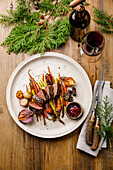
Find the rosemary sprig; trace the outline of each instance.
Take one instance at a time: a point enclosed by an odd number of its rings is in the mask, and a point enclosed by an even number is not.
[[[111,125],[113,118],[113,106],[109,104],[108,97],[109,96],[106,96],[103,101],[103,104],[98,105],[97,108],[97,113],[100,119],[100,128],[99,135],[105,139],[107,139],[109,141],[110,147],[111,149],[111,142],[113,139],[113,132],[112,123]]]
[[[97,24],[101,26],[102,27],[98,27],[99,29],[105,33],[113,33],[113,17],[112,16],[107,14],[104,10],[100,9],[102,10],[98,10],[96,7],[92,7],[94,8],[94,19],[93,19]]]

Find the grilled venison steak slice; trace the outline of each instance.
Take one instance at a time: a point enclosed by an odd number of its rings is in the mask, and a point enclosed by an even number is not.
[[[45,90],[47,94],[49,96],[49,100],[50,99],[54,97],[54,89],[53,85],[47,85],[45,88]]]
[[[49,98],[49,96],[45,90],[43,90],[44,95],[47,101]]]
[[[41,89],[40,88],[37,94],[37,96],[44,100],[45,101],[49,99],[49,97],[45,90]]]
[[[57,97],[55,96],[60,95],[61,89],[61,85],[59,83],[55,83],[53,84],[54,90],[54,97]]]
[[[37,95],[37,96],[45,101],[46,99],[44,92],[44,90],[40,89],[39,88]]]
[[[42,110],[44,108],[40,106],[34,102],[30,101],[29,104],[29,108],[32,109]]]
[[[54,83],[53,85],[54,91],[54,99],[57,95],[58,89],[58,83]]]
[[[49,88],[49,86],[48,84],[45,88],[45,92],[46,92],[50,100]]]
[[[34,95],[33,98],[35,103],[40,106],[43,106],[45,102],[44,100],[36,95]]]
[[[52,85],[48,85],[45,87],[45,91],[47,94],[49,98],[49,99],[54,98],[58,95],[60,95],[61,89],[61,85],[59,83],[55,83]]]
[[[54,89],[53,85],[49,85],[49,92],[50,98],[51,100],[54,96]]]

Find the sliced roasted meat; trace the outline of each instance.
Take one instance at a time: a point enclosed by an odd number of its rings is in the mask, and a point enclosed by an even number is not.
[[[54,89],[53,85],[49,85],[49,92],[50,98],[51,100],[54,96]]]
[[[49,96],[45,90],[43,90],[44,95],[47,101],[49,98]]]
[[[45,91],[49,97],[49,99],[53,98],[54,96],[54,89],[53,85],[48,85],[45,87]]]
[[[29,104],[29,108],[31,109],[34,108],[32,109],[42,110],[44,108],[40,106],[34,102],[30,101]]]
[[[49,97],[45,90],[39,89],[37,95],[39,97],[45,101],[49,99]]]
[[[57,96],[58,87],[58,83],[54,83],[53,85],[54,91],[54,97]]]
[[[46,92],[50,100],[49,88],[49,86],[48,84],[45,88],[45,92]]]
[[[55,96],[60,95],[61,89],[61,85],[59,83],[55,83],[53,84],[54,90],[54,97],[57,97]]]
[[[34,102],[40,106],[43,106],[45,102],[45,101],[36,95],[34,95],[33,98]]]

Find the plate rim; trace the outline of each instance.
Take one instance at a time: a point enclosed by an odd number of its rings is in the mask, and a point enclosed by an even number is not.
[[[84,119],[80,122],[78,124],[76,127],[77,128],[71,128],[73,129],[66,131],[68,132],[64,132],[64,134],[48,136],[46,135],[42,135],[31,132],[28,130],[23,128],[22,123],[17,121],[17,120],[13,114],[10,113],[13,112],[14,112],[11,107],[9,97],[10,99],[10,91],[12,82],[19,70],[21,70],[22,67],[31,61],[37,59],[41,57],[40,54],[36,54],[29,57],[22,61],[13,71],[9,79],[6,90],[6,102],[8,109],[8,111],[16,124],[23,130],[32,135],[38,137],[45,138],[49,138],[47,139],[52,138],[50,139],[55,138],[57,138],[68,135],[69,134],[78,128],[84,121],[88,115],[89,112],[91,107],[92,101],[92,88],[90,80],[87,73],[86,72],[80,64],[76,61],[70,57],[61,53],[53,52],[45,52],[42,56],[42,57],[53,56],[64,59],[70,62],[74,62],[72,63],[77,66],[82,73],[84,73],[84,74],[87,79],[90,89],[90,102],[89,107],[85,116],[84,115]]]

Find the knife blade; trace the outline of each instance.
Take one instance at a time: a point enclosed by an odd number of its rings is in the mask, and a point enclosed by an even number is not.
[[[86,142],[88,145],[92,145],[92,149],[91,147],[92,151],[95,147],[96,149],[94,142],[95,144],[95,142],[98,137],[96,137],[97,135],[96,131],[94,134],[95,134],[93,138],[93,134],[94,124],[96,127],[94,127],[98,129],[98,124],[99,120],[97,120],[99,119],[95,120],[96,114],[96,107],[100,101],[99,98],[100,100],[100,91],[102,87],[103,74],[104,68],[104,66],[101,72],[99,80],[96,91],[95,100],[95,106],[93,110],[92,109],[92,114],[88,122],[86,130]],[[96,125],[95,124],[95,122],[97,122]]]

